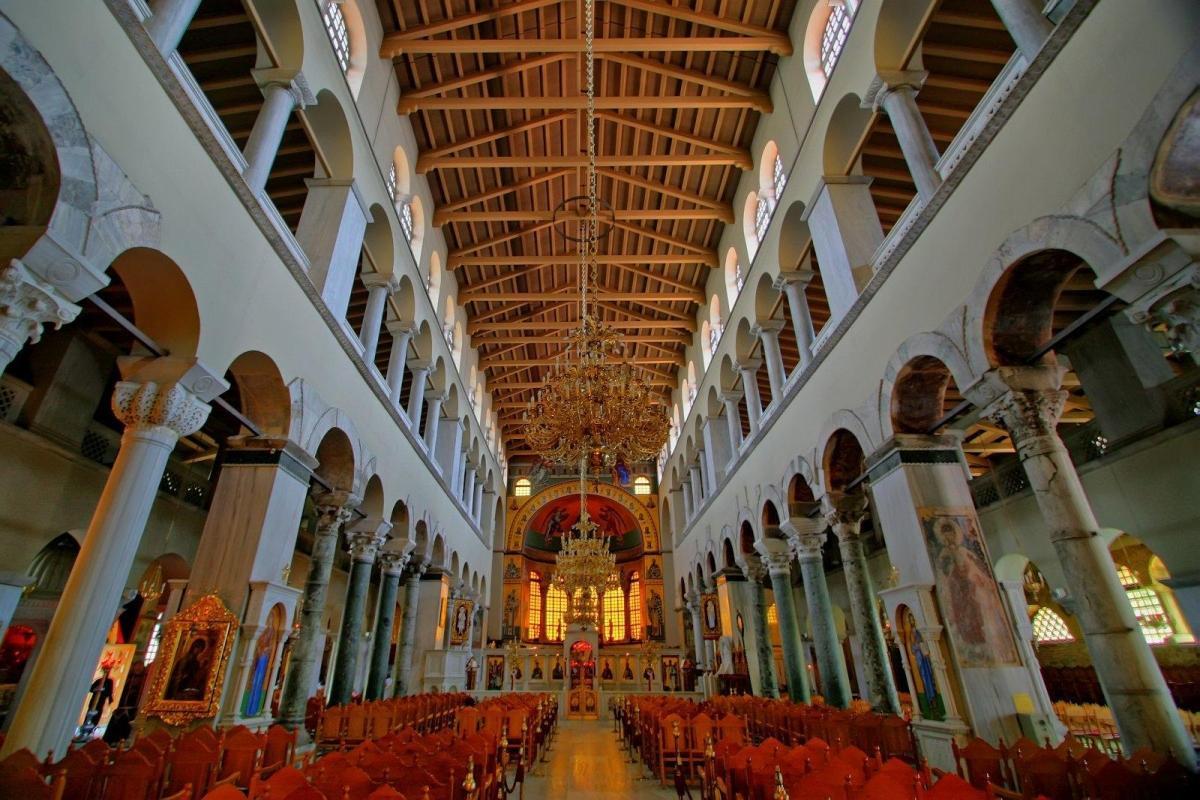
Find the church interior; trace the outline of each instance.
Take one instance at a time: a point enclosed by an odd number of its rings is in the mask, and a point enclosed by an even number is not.
[[[0,0],[0,796],[33,800],[434,800],[577,799],[800,800],[1129,800],[1200,797],[1200,3],[1174,0]]]

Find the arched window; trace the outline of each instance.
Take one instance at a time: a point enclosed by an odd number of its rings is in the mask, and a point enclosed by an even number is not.
[[[390,199],[394,202],[396,198],[397,184],[398,177],[397,168],[394,160],[389,166],[386,188],[388,192]]]
[[[412,199],[401,202],[399,209],[400,222],[403,234],[407,242],[411,244],[414,233],[414,221],[412,205]]]
[[[605,592],[603,599],[603,624],[602,631],[605,641],[611,642],[626,640],[625,598],[620,589],[616,588]]]
[[[527,478],[518,478],[514,485],[514,496],[519,497],[527,497],[531,496],[532,485],[530,480]]]
[[[563,640],[565,631],[565,618],[567,607],[567,598],[565,592],[559,587],[551,585],[546,596],[545,623],[545,639],[556,642]]]
[[[776,605],[773,603],[767,607],[766,618],[768,626],[774,628],[778,628],[778,613]]]
[[[535,641],[540,639],[542,635],[542,583],[540,573],[530,571],[529,576],[529,595],[526,638]]]
[[[860,0],[820,0],[814,6],[806,32],[803,50],[804,67],[815,100],[819,100],[847,41]]]
[[[337,60],[343,73],[348,72],[350,65],[350,38],[345,16],[341,8],[341,4],[332,0],[325,0],[321,13],[323,21]]]
[[[755,211],[754,229],[757,240],[761,243],[765,237],[771,218],[771,209],[770,205],[765,197],[761,196],[757,199]]]
[[[773,181],[775,204],[777,207],[782,197],[787,181],[787,177],[781,156],[776,152],[774,160],[772,177]]]
[[[647,496],[651,494],[651,483],[649,478],[645,476],[637,476],[633,482],[633,494],[640,496]]]
[[[1042,644],[1071,642],[1075,640],[1063,618],[1053,610],[1043,606],[1034,614],[1031,622],[1035,641]]]
[[[1143,634],[1148,644],[1159,644],[1168,640],[1174,632],[1169,619],[1157,593],[1151,588],[1143,587],[1134,572],[1128,566],[1117,564],[1118,576],[1128,598]]]
[[[840,2],[830,0],[830,12],[823,32],[820,49],[820,58],[822,70],[827,78],[830,76],[839,58],[849,34],[853,15],[853,11],[844,0]]]
[[[643,633],[642,608],[640,581],[640,573],[636,571],[631,574],[628,595],[629,622],[630,638],[641,641]]]
[[[158,613],[148,641],[146,651],[143,657],[143,661],[144,665],[149,666],[156,659],[161,643],[161,628],[162,612]]]

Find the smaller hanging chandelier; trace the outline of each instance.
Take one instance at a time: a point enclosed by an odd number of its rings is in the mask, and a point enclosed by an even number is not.
[[[600,532],[599,528],[591,519],[587,508],[586,464],[581,461],[579,471],[580,520],[562,537],[560,550],[556,556],[556,566],[553,582],[568,598],[567,622],[588,625],[599,625],[599,599],[605,592],[613,590],[619,585],[615,557],[606,538]]]

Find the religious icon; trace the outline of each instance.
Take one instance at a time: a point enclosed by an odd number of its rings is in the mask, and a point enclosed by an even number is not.
[[[1019,663],[1015,641],[973,510],[961,509],[918,508],[935,575],[936,591],[960,665],[964,667],[983,667]]]
[[[626,681],[632,681],[634,677],[631,663],[629,658],[627,657],[625,661],[622,678]]]
[[[267,686],[278,640],[284,621],[285,615],[280,605],[272,609],[268,624],[256,641],[254,659],[252,663],[250,679],[243,697],[241,713],[245,717],[253,717],[262,713],[265,703]]]
[[[913,686],[913,694],[916,699],[922,718],[939,722],[945,719],[944,701],[937,687],[928,645],[918,629],[915,617],[909,607],[901,606],[899,610],[899,620],[901,637],[909,663]]]
[[[504,657],[500,655],[488,655],[486,661],[486,680],[485,689],[493,691],[502,690],[504,681]]]
[[[469,634],[471,616],[473,609],[473,602],[468,600],[456,599],[453,606],[450,644],[455,646],[465,644]]]
[[[561,657],[556,655],[555,663],[552,670],[552,679],[554,680],[561,681],[564,677],[564,669]]]
[[[553,511],[547,521],[546,529],[544,533],[544,538],[549,539],[554,536],[561,536],[565,528],[565,524],[568,514],[567,510],[562,506],[558,506]]]
[[[605,658],[601,674],[601,678],[606,681],[613,680],[614,676],[610,660]]]
[[[473,655],[466,662],[465,668],[466,678],[466,690],[471,691],[476,688],[476,684],[478,669],[478,663]]]
[[[682,685],[679,666],[680,662],[679,656],[662,656],[662,677],[664,690],[669,691],[682,691]]]
[[[542,668],[541,659],[535,656],[533,660],[533,666],[531,672],[531,680],[540,681],[544,679],[543,666]]]
[[[649,638],[653,640],[660,641],[665,638],[665,633],[663,603],[661,595],[656,591],[650,591],[647,602],[648,619],[649,621],[648,629]]]
[[[162,668],[156,672],[153,686],[144,711],[149,715],[158,716],[170,725],[178,725],[213,716],[219,709],[227,662],[232,648],[237,619],[216,595],[207,595],[177,614],[165,625],[160,648]]]
[[[714,640],[720,639],[722,634],[720,620],[720,610],[718,598],[715,593],[706,593],[701,596],[701,604],[702,630],[703,638]]]

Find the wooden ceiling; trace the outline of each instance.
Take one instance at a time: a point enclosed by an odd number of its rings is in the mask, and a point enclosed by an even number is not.
[[[410,114],[421,155],[416,169],[427,177],[435,205],[434,224],[442,227],[475,347],[494,397],[509,460],[533,456],[521,438],[521,411],[563,345],[563,333],[576,322],[577,258],[549,221],[561,201],[587,192],[582,0],[519,0],[502,4],[472,0],[376,0],[385,30],[383,56],[393,57],[403,96],[398,111]],[[616,224],[601,249],[599,310],[604,318],[621,324],[628,335],[627,355],[669,396],[692,334],[709,272],[720,264],[715,250],[724,225],[734,221],[732,202],[741,171],[753,167],[750,146],[760,113],[772,110],[767,91],[779,55],[792,52],[786,33],[796,0],[728,0],[679,3],[660,0],[596,0],[596,75],[599,196],[615,210]]]

